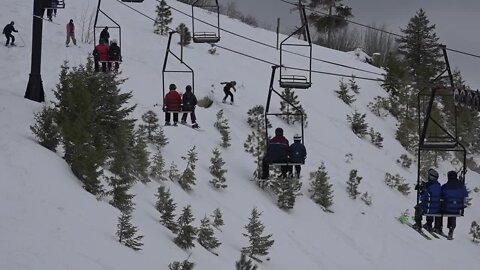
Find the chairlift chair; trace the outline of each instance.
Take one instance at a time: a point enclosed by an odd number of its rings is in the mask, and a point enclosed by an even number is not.
[[[197,0],[192,3],[192,30],[193,36],[192,34],[192,39],[194,43],[208,43],[212,44],[220,41],[220,22],[219,7],[218,0],[211,1],[207,2],[202,0]],[[197,6],[201,8],[210,10],[216,12],[217,20],[216,31],[212,31],[208,32],[195,31],[195,18],[194,11]]]
[[[65,7],[65,1],[63,0],[43,0],[43,5],[44,9],[64,9]]]
[[[123,2],[128,2],[137,3],[141,3],[145,1],[143,0],[120,0]]]

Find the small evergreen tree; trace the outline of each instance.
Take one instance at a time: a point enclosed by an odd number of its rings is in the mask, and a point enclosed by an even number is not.
[[[277,204],[280,209],[293,209],[296,199],[296,197],[301,195],[300,191],[302,184],[298,178],[290,177],[277,177],[272,183],[272,188],[273,192],[277,195]]]
[[[310,184],[311,188],[307,191],[311,192],[311,198],[316,203],[322,206],[327,211],[331,205],[332,207],[333,201],[333,195],[332,184],[329,183],[329,177],[327,172],[323,160],[316,172],[310,172]]]
[[[480,238],[480,226],[476,221],[472,221],[469,233],[470,234],[472,235],[472,242],[478,242]]]
[[[155,34],[166,35],[168,32],[168,26],[172,21],[172,16],[170,8],[166,3],[165,0],[161,0],[156,7],[156,10],[157,16],[154,22],[154,32]]]
[[[350,90],[352,90],[355,94],[359,94],[359,92],[360,88],[355,80],[355,78],[353,75],[349,80],[349,82],[348,82]]]
[[[244,144],[244,148],[247,153],[251,153],[255,160],[256,168],[254,173],[254,177],[259,178],[261,174],[262,170],[262,161],[266,147],[265,128],[264,107],[259,105],[254,107],[248,111],[248,117],[247,122],[253,130],[248,136]]]
[[[152,139],[154,140],[150,142],[153,143],[157,149],[161,149],[162,148],[168,144],[168,139],[166,136],[162,127],[159,127],[155,132]]]
[[[261,215],[257,208],[253,208],[248,224],[243,227],[248,231],[242,234],[249,239],[250,246],[242,248],[242,252],[252,258],[258,260],[257,256],[265,256],[269,254],[268,249],[274,244],[274,240],[270,240],[272,234],[262,236],[265,227],[259,219]]]
[[[288,123],[286,124],[294,124],[297,122],[301,122],[302,119],[300,115],[290,115],[294,113],[297,114],[299,113],[304,114],[304,112],[303,108],[298,100],[298,95],[296,95],[294,91],[290,88],[285,88],[281,94],[281,95],[284,99],[283,98],[280,102],[280,111],[285,114],[289,114],[280,116]],[[304,120],[306,120],[306,117],[304,117]]]
[[[174,241],[177,245],[183,249],[193,248],[196,245],[192,242],[196,239],[197,229],[191,224],[194,220],[190,204],[182,209],[182,213],[179,217],[177,221],[177,235],[174,239]]]
[[[134,250],[141,250],[141,246],[144,244],[140,242],[143,236],[137,235],[137,228],[131,224],[131,210],[129,210],[121,213],[123,214],[118,218],[117,230],[116,234],[119,240],[119,242],[130,248]]]
[[[176,29],[176,30],[180,35],[180,39],[179,43],[181,46],[185,46],[191,43],[191,34],[188,28],[184,23],[180,23],[180,24]]]
[[[228,121],[229,120],[225,118],[223,114],[223,109],[222,109],[217,112],[217,120],[214,124],[214,126],[220,132],[222,140],[222,143],[219,145],[225,148],[230,147],[231,143],[230,145],[231,138],[229,129],[230,129]]]
[[[179,172],[175,163],[173,162],[172,162],[169,169],[168,173],[168,177],[172,182],[176,182],[181,180],[180,179],[181,176]]]
[[[410,192],[410,187],[408,183],[406,183],[406,179],[399,175],[400,174],[393,175],[387,172],[385,175],[384,181],[386,185],[392,188],[396,189],[404,195],[408,195]]]
[[[187,160],[187,164],[186,168],[180,177],[178,181],[181,187],[186,191],[189,191],[193,189],[191,189],[191,185],[195,185],[196,178],[195,176],[195,172],[196,162],[198,159],[196,151],[195,153],[196,146],[192,146],[194,147],[188,151],[187,156],[182,156],[182,160]]]
[[[251,259],[247,259],[246,255],[243,253],[241,253],[241,255],[240,260],[236,262],[236,270],[257,270],[257,265],[254,265]]]
[[[377,147],[381,149],[382,147],[383,149],[383,138],[380,132],[377,132],[371,127],[368,134],[370,136],[371,140],[372,143]]]
[[[157,201],[155,207],[160,214],[160,222],[170,230],[173,232],[176,232],[177,228],[176,224],[174,220],[175,216],[174,212],[176,208],[176,204],[171,197],[170,190],[165,188],[164,186],[160,186],[157,191],[156,198],[157,196]]]
[[[215,188],[225,188],[227,187],[226,180],[225,176],[224,176],[227,171],[228,170],[222,168],[225,164],[225,163],[220,155],[220,151],[216,147],[213,151],[213,156],[210,161],[211,161],[211,166],[209,167],[210,173],[213,177],[214,178],[209,181]]]
[[[155,153],[151,162],[150,173],[150,177],[164,181],[167,180],[166,174],[167,172],[165,168],[165,161],[162,154],[160,150],[156,150],[158,151]]]
[[[349,88],[347,84],[343,81],[343,77],[340,81],[339,90],[335,90],[335,94],[336,93],[338,98],[339,98],[345,103],[348,105],[351,105],[356,100],[354,95],[349,95]]]
[[[384,98],[380,96],[378,96],[374,98],[374,101],[370,102],[369,103],[367,106],[372,113],[378,117],[386,117],[388,116],[389,106],[389,102],[387,98]]]
[[[221,211],[219,208],[217,208],[213,211],[213,215],[210,216],[214,219],[213,220],[212,225],[216,228],[221,231],[220,228],[220,227],[224,225],[224,223]]]
[[[214,233],[212,226],[208,218],[204,217],[201,221],[201,223],[200,227],[198,231],[198,241],[200,244],[202,246],[213,253],[213,251],[212,250],[220,246],[221,244],[215,236]]]
[[[398,140],[403,147],[408,151],[414,151],[416,148],[418,140],[417,125],[416,120],[412,119],[404,119],[400,124],[397,129],[396,134],[396,140]]]
[[[362,114],[355,110],[355,111],[351,116],[347,114],[347,122],[349,122],[352,130],[358,137],[363,138],[364,138],[367,133],[368,127],[368,125],[365,120],[366,114]]]
[[[55,153],[56,149],[60,142],[59,128],[55,122],[56,109],[44,106],[40,112],[34,114],[35,125],[29,127],[32,132],[41,145]]]
[[[216,49],[216,48],[215,44],[210,44],[211,47],[210,48],[208,51],[211,55],[215,55],[217,54]]]
[[[140,124],[140,129],[143,130],[146,134],[147,139],[151,142],[154,140],[154,135],[155,133],[158,129],[160,125],[159,124],[159,120],[156,114],[156,113],[151,110],[149,110],[141,116],[142,119],[145,124]]]
[[[349,179],[347,182],[347,191],[350,197],[350,198],[355,199],[358,197],[356,196],[361,194],[360,193],[358,190],[358,186],[360,183],[362,179],[363,178],[357,175],[357,170],[353,169],[350,172]]]
[[[404,168],[408,168],[406,169],[410,168],[411,164],[412,164],[412,160],[409,158],[407,154],[402,154],[398,160],[397,158],[397,164],[399,164]]]
[[[368,192],[364,192],[366,193],[363,193],[360,199],[368,206],[370,206],[372,203],[372,199],[370,195],[369,196]]]
[[[131,186],[127,181],[118,176],[112,176],[107,178],[109,185],[113,189],[109,193],[112,197],[110,204],[118,209],[123,212],[133,211],[134,204],[133,201],[134,195],[128,193]]]
[[[141,181],[142,183],[146,183],[150,181],[148,171],[150,165],[149,158],[149,152],[147,151],[147,147],[145,134],[140,130],[135,136],[133,143],[133,148],[132,146],[131,152],[133,156],[133,174],[136,179]]]
[[[185,260],[181,262],[175,261],[168,265],[169,270],[193,270],[195,265],[195,263],[191,262],[187,261],[189,260]]]

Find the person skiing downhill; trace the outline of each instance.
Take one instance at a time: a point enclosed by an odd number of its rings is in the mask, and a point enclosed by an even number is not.
[[[231,81],[229,82],[221,82],[222,85],[225,85],[223,91],[224,89],[225,96],[222,100],[223,103],[225,103],[227,98],[230,96],[230,100],[231,100],[230,104],[233,104],[234,100],[234,98],[233,93],[229,90],[232,89],[236,92],[236,87],[235,89],[236,81]]]
[[[12,46],[15,46],[15,37],[10,33],[14,32],[18,32],[14,27],[14,21],[11,21],[10,23],[5,26],[3,30],[3,34],[4,34],[6,38],[6,42],[5,46],[8,46],[9,44]],[[10,39],[11,39],[11,43],[10,43]]]
[[[196,96],[192,93],[192,88],[189,84],[186,87],[186,92],[183,94],[182,99],[182,111],[185,111],[182,116],[181,122],[182,124],[186,124],[187,116],[188,113],[185,112],[190,112],[190,115],[192,124],[192,128],[199,128],[199,126],[196,121],[195,108],[197,104],[197,100]]]

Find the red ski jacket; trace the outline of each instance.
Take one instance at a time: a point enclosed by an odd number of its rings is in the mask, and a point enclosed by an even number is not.
[[[95,47],[95,50],[98,56],[98,60],[101,61],[108,61],[108,54],[109,46],[105,44],[100,44]]]
[[[176,91],[174,90],[170,90],[166,95],[164,99],[164,107],[166,111],[180,111],[181,105],[181,98],[180,94]]]

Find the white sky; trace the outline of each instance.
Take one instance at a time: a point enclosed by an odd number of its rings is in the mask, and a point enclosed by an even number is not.
[[[197,98],[211,94],[216,102],[208,109],[197,108],[198,122],[203,130],[198,132],[184,126],[164,128],[170,143],[162,150],[168,167],[174,161],[180,171],[184,170],[186,162],[180,158],[196,144],[199,159],[196,167],[197,185],[188,194],[172,181],[162,183],[170,188],[179,213],[184,206],[191,203],[196,226],[217,207],[222,210],[226,225],[216,235],[223,244],[217,251],[219,256],[212,255],[199,245],[187,252],[173,244],[174,235],[158,223],[159,214],[154,208],[155,196],[159,183],[137,184],[133,189],[136,206],[133,222],[144,237],[143,251],[135,252],[119,244],[115,236],[118,212],[103,199],[98,200],[82,189],[59,153],[52,153],[36,143],[29,128],[33,123],[33,113],[39,111],[43,105],[23,99],[30,66],[31,9],[29,5],[15,0],[4,0],[0,18],[14,16],[27,47],[0,49],[0,69],[0,184],[0,269],[97,270],[166,269],[169,263],[189,258],[196,263],[195,269],[233,269],[241,248],[248,244],[242,234],[254,205],[261,211],[266,233],[272,233],[275,243],[267,260],[258,269],[267,270],[370,269],[374,270],[435,269],[476,269],[480,263],[477,245],[472,243],[468,234],[471,221],[480,219],[479,194],[473,193],[473,205],[459,221],[453,242],[444,239],[428,241],[393,219],[406,209],[413,209],[416,194],[405,196],[383,184],[384,173],[399,174],[411,185],[416,181],[416,168],[402,169],[395,161],[406,152],[394,138],[396,121],[391,117],[379,118],[370,113],[365,106],[377,96],[386,95],[377,82],[357,80],[361,91],[352,107],[348,106],[334,95],[341,78],[316,74],[312,77],[313,85],[309,90],[297,91],[301,103],[308,115],[309,124],[305,131],[308,158],[302,170],[303,196],[299,197],[293,211],[278,210],[275,197],[257,187],[251,180],[254,167],[253,158],[243,150],[243,144],[251,130],[246,123],[248,110],[256,105],[265,105],[271,70],[270,65],[217,48],[218,55],[208,54],[208,44],[193,44],[184,49],[184,59],[195,71]],[[153,34],[152,22],[113,1],[104,1],[104,6],[122,26],[122,77],[128,78],[121,90],[133,92],[132,104],[138,105],[133,115],[136,119],[149,109],[159,113],[160,122],[164,119],[159,106],[153,106],[162,99],[161,64],[164,58],[167,39]],[[62,25],[44,24],[42,77],[47,101],[54,100],[52,90],[58,81],[59,67],[67,59],[73,66],[83,62],[92,49],[91,45],[80,43],[80,47],[65,47],[65,25],[71,17],[78,22],[86,3],[71,1],[67,10],[60,11],[54,20]],[[231,127],[232,147],[220,150],[226,163],[228,188],[222,191],[214,190],[208,182],[211,176],[208,171],[212,150],[219,145],[221,136],[213,126],[219,109],[223,109]],[[325,213],[308,196],[308,175],[317,169],[324,160],[334,191],[333,213]],[[378,149],[367,139],[361,139],[352,133],[345,117],[356,110],[367,114],[368,124],[384,136],[384,149]],[[278,61],[278,51],[225,33],[219,45],[274,62]],[[376,72],[381,70],[358,61],[352,55],[314,46],[313,51],[317,57]],[[222,17],[222,27],[273,45],[275,33],[250,27]],[[370,207],[359,200],[350,199],[345,190],[350,169],[356,169],[363,179],[358,190],[371,196],[373,203]],[[218,102],[223,96],[220,81],[237,80],[236,105],[232,106]],[[313,69],[361,76],[365,74],[315,61]],[[288,126],[272,117],[273,127],[282,126],[289,139],[300,130],[298,126]],[[175,82],[180,90],[192,82],[176,74],[169,76],[167,83]],[[135,7],[152,16],[155,4],[152,0]],[[189,18],[174,12],[173,27],[183,22],[189,25]],[[478,185],[478,174],[468,172],[470,189]],[[304,58],[291,57],[289,65],[302,67]],[[442,164],[439,169],[442,180],[452,165]],[[188,12],[189,7],[175,1],[171,5]],[[279,108],[280,99],[273,96],[272,111]],[[347,163],[345,156],[352,153],[353,160]],[[197,12],[204,19],[209,15]],[[89,0],[91,7],[96,0]]]

